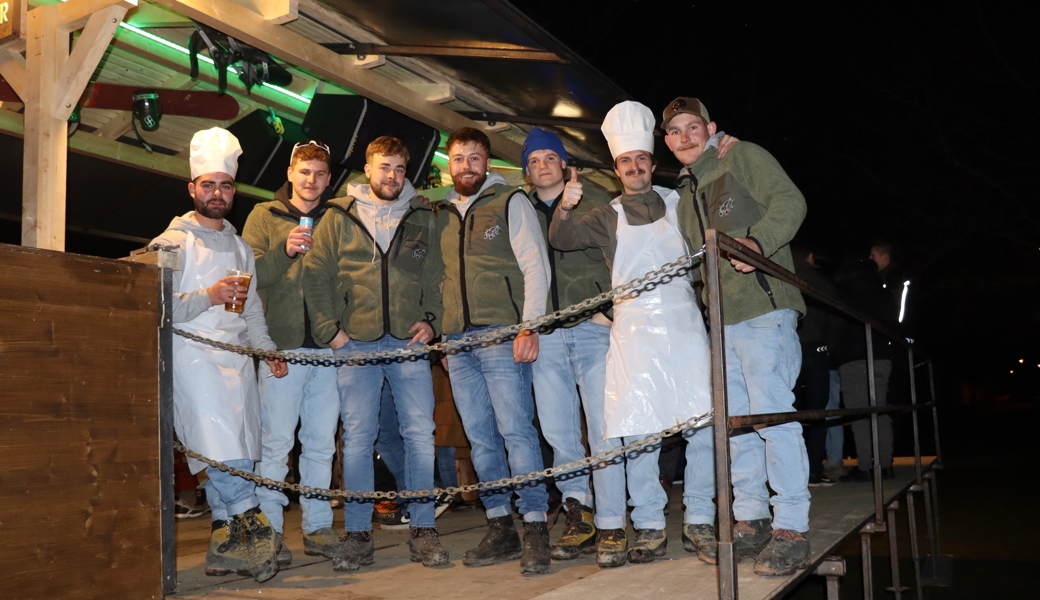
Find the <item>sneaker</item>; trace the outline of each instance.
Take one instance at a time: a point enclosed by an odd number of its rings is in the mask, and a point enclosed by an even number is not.
[[[399,504],[393,500],[386,500],[376,504],[373,513],[374,520],[383,530],[404,530],[409,528],[410,524],[409,517],[404,512]]]
[[[436,567],[448,565],[450,561],[448,552],[443,547],[439,539],[439,535],[436,528],[412,528],[409,542],[410,558],[411,562],[420,562],[427,567]]]
[[[802,533],[784,529],[772,530],[770,542],[758,556],[754,566],[754,572],[759,575],[769,577],[775,577],[788,576],[809,565],[809,556],[810,548],[809,543]]]
[[[738,521],[733,529],[733,546],[734,558],[737,563],[746,558],[755,558],[764,549],[771,539],[771,520],[766,518],[752,520]]]
[[[666,555],[667,542],[665,530],[643,529],[635,529],[635,538],[628,552],[628,561],[635,564],[652,562],[657,557]]]
[[[361,532],[346,532],[338,551],[332,559],[334,571],[357,571],[363,566],[374,564],[374,545],[371,530]]]
[[[452,506],[455,501],[455,497],[450,494],[444,493],[437,497],[435,501],[435,508],[434,517],[438,518]]]
[[[463,564],[467,566],[487,566],[520,558],[523,552],[523,548],[511,515],[488,519],[488,531],[477,547],[466,552],[463,558]]]
[[[808,487],[812,488],[817,487],[830,487],[836,484],[834,481],[826,475],[822,474],[809,474]]]
[[[857,468],[853,468],[846,474],[840,477],[839,476],[839,481],[845,483],[869,483],[873,482],[873,471],[871,470],[864,471]]]
[[[627,561],[627,538],[625,529],[600,529],[597,533],[597,563],[600,568],[611,568],[623,566]]]
[[[547,523],[543,521],[524,522],[525,532],[523,542],[523,548],[520,566],[521,574],[543,574],[548,572],[551,564],[551,555]]]
[[[281,533],[275,531],[276,549],[277,547],[276,558],[279,568],[285,567],[290,565],[292,560],[292,554],[288,547],[285,544]]]
[[[591,508],[582,504],[574,498],[566,498],[566,529],[557,543],[551,547],[551,557],[556,560],[568,560],[576,558],[582,553],[596,552],[596,529],[594,525],[594,514]]]
[[[188,519],[200,517],[210,511],[208,505],[201,505],[197,504],[193,506],[178,498],[175,502],[175,519]]]
[[[697,553],[699,560],[708,564],[717,564],[718,541],[714,527],[709,524],[695,524],[683,523],[682,540],[684,550]]]
[[[323,556],[327,558],[331,558],[335,557],[345,538],[345,533],[330,527],[324,527],[312,532],[303,534],[304,550],[304,554],[312,556]]]

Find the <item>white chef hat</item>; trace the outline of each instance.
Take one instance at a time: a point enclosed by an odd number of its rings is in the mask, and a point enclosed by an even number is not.
[[[643,150],[652,154],[654,150],[654,140],[653,133],[655,125],[655,118],[652,111],[641,103],[630,101],[624,101],[614,106],[607,114],[601,127],[602,132],[606,138],[611,153],[614,158],[626,152],[637,150]]]
[[[192,180],[203,174],[217,172],[225,173],[234,178],[237,172],[237,157],[243,153],[238,139],[225,129],[215,127],[210,129],[196,132],[191,140],[189,160]]]

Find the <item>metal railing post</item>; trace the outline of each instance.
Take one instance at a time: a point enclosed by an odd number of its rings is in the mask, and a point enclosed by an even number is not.
[[[901,585],[900,571],[896,525],[896,512],[899,508],[899,501],[894,501],[887,506],[887,519],[892,585],[886,589],[886,591],[893,592],[896,600],[902,600],[902,592],[906,591],[910,588]]]
[[[708,293],[708,311],[711,358],[712,399],[714,414],[714,432],[718,522],[718,588],[720,600],[732,600],[737,598],[737,588],[736,565],[733,547],[732,525],[733,521],[730,464],[729,428],[727,402],[723,306],[721,297],[720,256],[716,230],[706,230],[705,235],[706,286]]]

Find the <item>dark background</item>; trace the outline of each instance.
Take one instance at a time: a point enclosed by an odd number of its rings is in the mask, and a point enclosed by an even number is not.
[[[1037,274],[1040,269],[1040,206],[1035,179],[1040,161],[1040,51],[1035,6],[1024,2],[870,3],[749,3],[631,1],[617,4],[583,0],[517,0],[517,7],[657,114],[677,95],[700,97],[721,130],[762,146],[774,154],[807,198],[809,212],[799,235],[839,261],[866,258],[873,239],[888,238],[898,244],[898,261],[912,280],[911,307],[917,341],[940,360],[943,379],[971,400],[1007,401],[1009,396],[1035,403],[1040,360],[1035,341],[1040,329]]]

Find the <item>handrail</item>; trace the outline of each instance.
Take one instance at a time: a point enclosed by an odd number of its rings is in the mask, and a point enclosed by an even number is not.
[[[870,416],[874,458],[879,457],[877,420],[879,415],[900,412],[913,412],[915,475],[916,483],[920,488],[924,476],[921,461],[918,411],[931,408],[933,417],[934,437],[938,466],[942,464],[940,449],[933,362],[930,357],[902,336],[837,299],[827,295],[784,268],[725,234],[709,228],[705,233],[705,284],[707,290],[716,459],[717,502],[720,527],[718,533],[718,587],[720,599],[731,600],[738,597],[736,570],[734,558],[732,529],[733,517],[731,488],[729,438],[735,431],[780,423],[812,421],[833,417]],[[724,306],[721,285],[721,261],[728,256],[732,256],[784,282],[794,286],[812,298],[863,323],[866,331],[869,408],[800,411],[783,413],[729,416],[726,384]],[[878,406],[874,380],[873,329],[907,348],[910,370],[911,406]],[[882,495],[880,461],[874,459],[874,523],[881,528],[885,527],[885,505]],[[928,365],[930,402],[917,403],[915,355],[923,358],[921,365]]]

